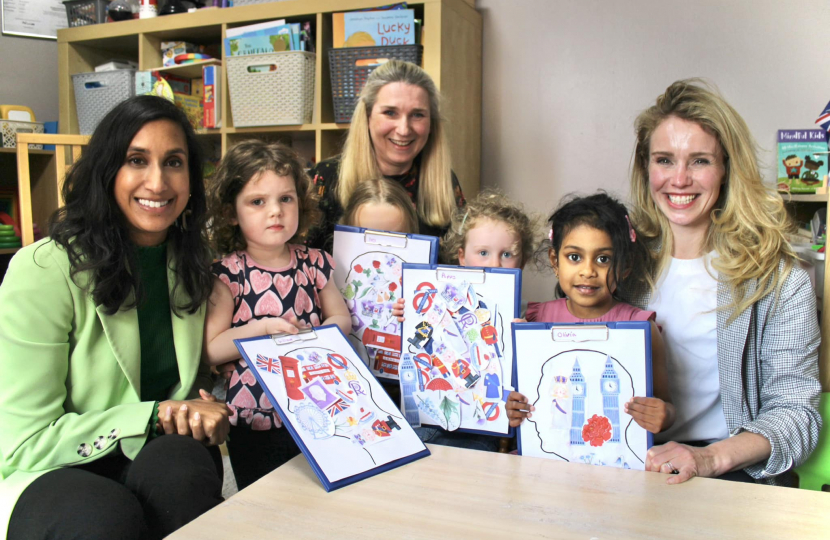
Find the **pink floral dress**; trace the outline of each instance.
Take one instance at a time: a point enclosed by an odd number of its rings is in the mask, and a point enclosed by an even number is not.
[[[284,268],[271,268],[260,266],[244,251],[231,253],[212,265],[212,272],[228,286],[234,299],[234,311],[232,327],[242,326],[249,321],[270,317],[281,317],[288,320],[294,317],[307,325],[316,326],[322,324],[319,294],[333,274],[334,264],[332,257],[325,251],[294,244],[288,246],[291,253],[291,262]],[[259,385],[244,360],[238,360],[230,380],[226,400],[232,414],[230,421],[231,425],[262,431],[280,427],[281,422],[263,389]]]

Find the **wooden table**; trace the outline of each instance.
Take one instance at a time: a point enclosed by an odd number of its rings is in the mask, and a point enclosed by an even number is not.
[[[404,538],[496,538],[503,540],[528,537],[593,539],[650,538],[753,538],[830,539],[830,494],[698,478],[681,485],[667,486],[666,475],[429,445],[432,456],[327,494],[302,455],[296,458],[168,537],[174,539],[214,539],[317,538],[336,539],[353,538],[390,540]]]

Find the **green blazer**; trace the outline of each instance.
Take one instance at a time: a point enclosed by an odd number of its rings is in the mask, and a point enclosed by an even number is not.
[[[140,347],[138,317],[135,309],[108,315],[96,307],[91,297],[72,281],[66,252],[48,238],[19,251],[11,261],[0,290],[0,458],[0,530],[5,538],[11,513],[19,496],[29,484],[41,475],[55,469],[91,462],[120,448],[127,457],[134,458],[147,441],[154,402],[140,402]],[[196,385],[197,375],[204,375],[200,362],[205,310],[203,306],[197,313],[180,318],[171,313],[175,349],[181,379],[171,390],[170,399],[187,399]],[[168,280],[172,292],[175,275],[169,267]],[[178,291],[175,305],[181,305],[184,293]],[[80,275],[76,277],[82,285],[89,276]]]

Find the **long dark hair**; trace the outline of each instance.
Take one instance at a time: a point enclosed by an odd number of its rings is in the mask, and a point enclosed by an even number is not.
[[[194,131],[184,114],[169,101],[155,96],[139,96],[124,101],[111,110],[98,125],[81,157],[67,175],[62,191],[65,204],[49,218],[49,234],[68,254],[73,282],[89,291],[96,305],[103,306],[106,313],[113,314],[120,309],[131,309],[139,304],[144,295],[135,248],[131,240],[125,219],[115,199],[114,190],[115,178],[125,159],[130,143],[143,126],[150,122],[164,119],[172,121],[181,126],[187,142],[190,197],[185,209],[186,223],[181,222],[181,216],[169,230],[167,240],[171,245],[177,280],[170,295],[172,308],[178,316],[180,309],[193,314],[208,298],[213,285],[209,267],[211,256],[205,236],[206,202],[202,171],[203,163],[202,152]],[[190,300],[185,305],[173,305],[174,292],[179,285],[183,287]],[[82,284],[75,278],[81,272],[89,272],[92,278]],[[135,297],[128,303],[131,293]]]
[[[593,195],[581,197],[574,195],[565,198],[558,208],[548,219],[552,232],[549,247],[558,255],[563,241],[570,232],[583,224],[604,232],[611,238],[613,253],[613,262],[607,277],[609,283],[612,278],[617,285],[612,297],[618,301],[629,302],[627,291],[638,290],[638,284],[645,281],[648,275],[650,256],[647,248],[630,224],[626,207],[621,203],[603,191]],[[560,284],[556,284],[556,296],[560,298],[565,296]]]

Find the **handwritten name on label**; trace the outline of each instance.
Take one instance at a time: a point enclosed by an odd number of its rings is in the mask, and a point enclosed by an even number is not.
[[[439,269],[436,274],[438,280],[444,282],[460,282],[465,280],[469,283],[476,284],[484,283],[485,279],[485,273],[481,270],[471,270],[460,272],[454,272],[443,269]]]
[[[608,339],[608,327],[602,326],[569,327],[551,327],[552,338],[554,341],[565,342],[605,341]]]
[[[364,240],[366,244],[401,248],[405,248],[407,244],[407,238],[404,236],[398,236],[374,234],[367,231],[365,234]]]

